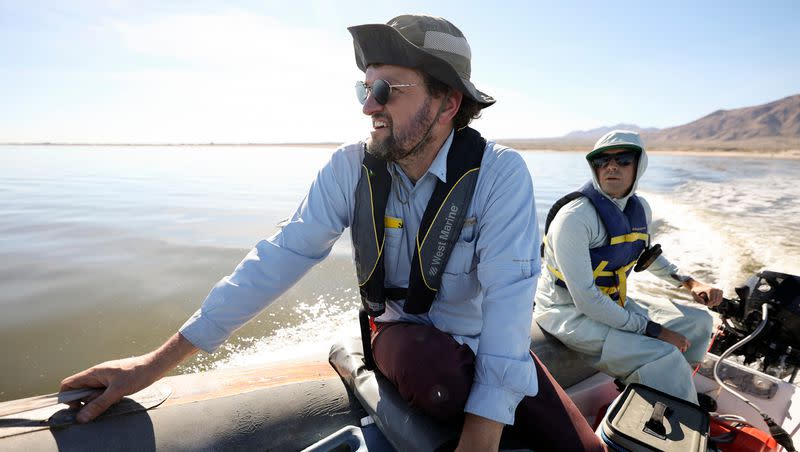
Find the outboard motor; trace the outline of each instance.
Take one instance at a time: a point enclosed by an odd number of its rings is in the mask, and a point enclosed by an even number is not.
[[[800,367],[800,277],[771,271],[763,271],[753,276],[742,286],[735,289],[738,300],[726,299],[718,306],[712,309],[720,314],[723,322],[719,332],[711,347],[710,352],[718,356],[733,345],[753,332],[761,321],[762,305],[768,304],[769,315],[768,322],[761,333],[755,339],[736,350],[734,354],[743,356],[745,365],[756,363],[760,371],[782,379],[790,375],[793,382]]]

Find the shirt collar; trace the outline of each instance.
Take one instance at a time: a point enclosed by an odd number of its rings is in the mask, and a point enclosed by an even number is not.
[[[447,138],[438,152],[435,158],[428,169],[427,173],[429,173],[440,179],[443,183],[447,182],[446,178],[447,174],[447,159],[454,137],[454,130],[451,131]]]

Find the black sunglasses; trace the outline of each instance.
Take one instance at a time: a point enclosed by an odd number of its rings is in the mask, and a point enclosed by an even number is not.
[[[591,159],[590,163],[593,168],[598,169],[606,167],[613,159],[618,166],[624,167],[633,164],[636,160],[639,154],[639,151],[632,150],[615,154],[602,154]]]
[[[371,94],[377,103],[384,106],[388,101],[393,88],[412,87],[418,84],[397,84],[393,85],[385,80],[379,79],[373,82],[371,86],[368,86],[364,81],[357,81],[355,85],[357,98],[362,105],[366,103],[367,98]]]

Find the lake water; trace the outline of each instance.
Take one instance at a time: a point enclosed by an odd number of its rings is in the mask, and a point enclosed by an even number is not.
[[[196,310],[212,285],[234,268],[253,244],[277,230],[276,224],[291,214],[333,149],[301,147],[96,147],[0,146],[0,373],[0,401],[56,391],[61,378],[103,360],[144,353],[161,344]],[[689,273],[723,287],[727,296],[753,272],[763,268],[800,275],[800,160],[660,155],[653,155],[639,190],[653,206],[656,239],[668,257]],[[333,339],[349,331],[357,335],[355,275],[350,256],[349,233],[345,233],[330,257],[239,332],[214,355],[201,354],[176,370],[186,372],[286,358],[311,351],[325,353]],[[581,153],[532,151],[522,153],[534,179],[540,223],[554,200],[588,180],[589,170]],[[631,292],[638,297],[666,296],[687,301],[688,297],[647,274],[636,277]]]

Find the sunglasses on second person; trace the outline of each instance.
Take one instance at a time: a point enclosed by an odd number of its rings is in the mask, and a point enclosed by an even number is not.
[[[362,105],[366,103],[368,96],[371,94],[377,103],[384,106],[389,100],[393,88],[401,88],[418,86],[415,84],[390,84],[387,80],[377,79],[370,86],[362,81],[357,81],[355,85],[357,98]]]
[[[589,162],[593,168],[598,169],[606,167],[613,159],[619,167],[624,167],[635,163],[640,152],[636,150],[630,150],[614,154],[602,154],[593,158]]]

